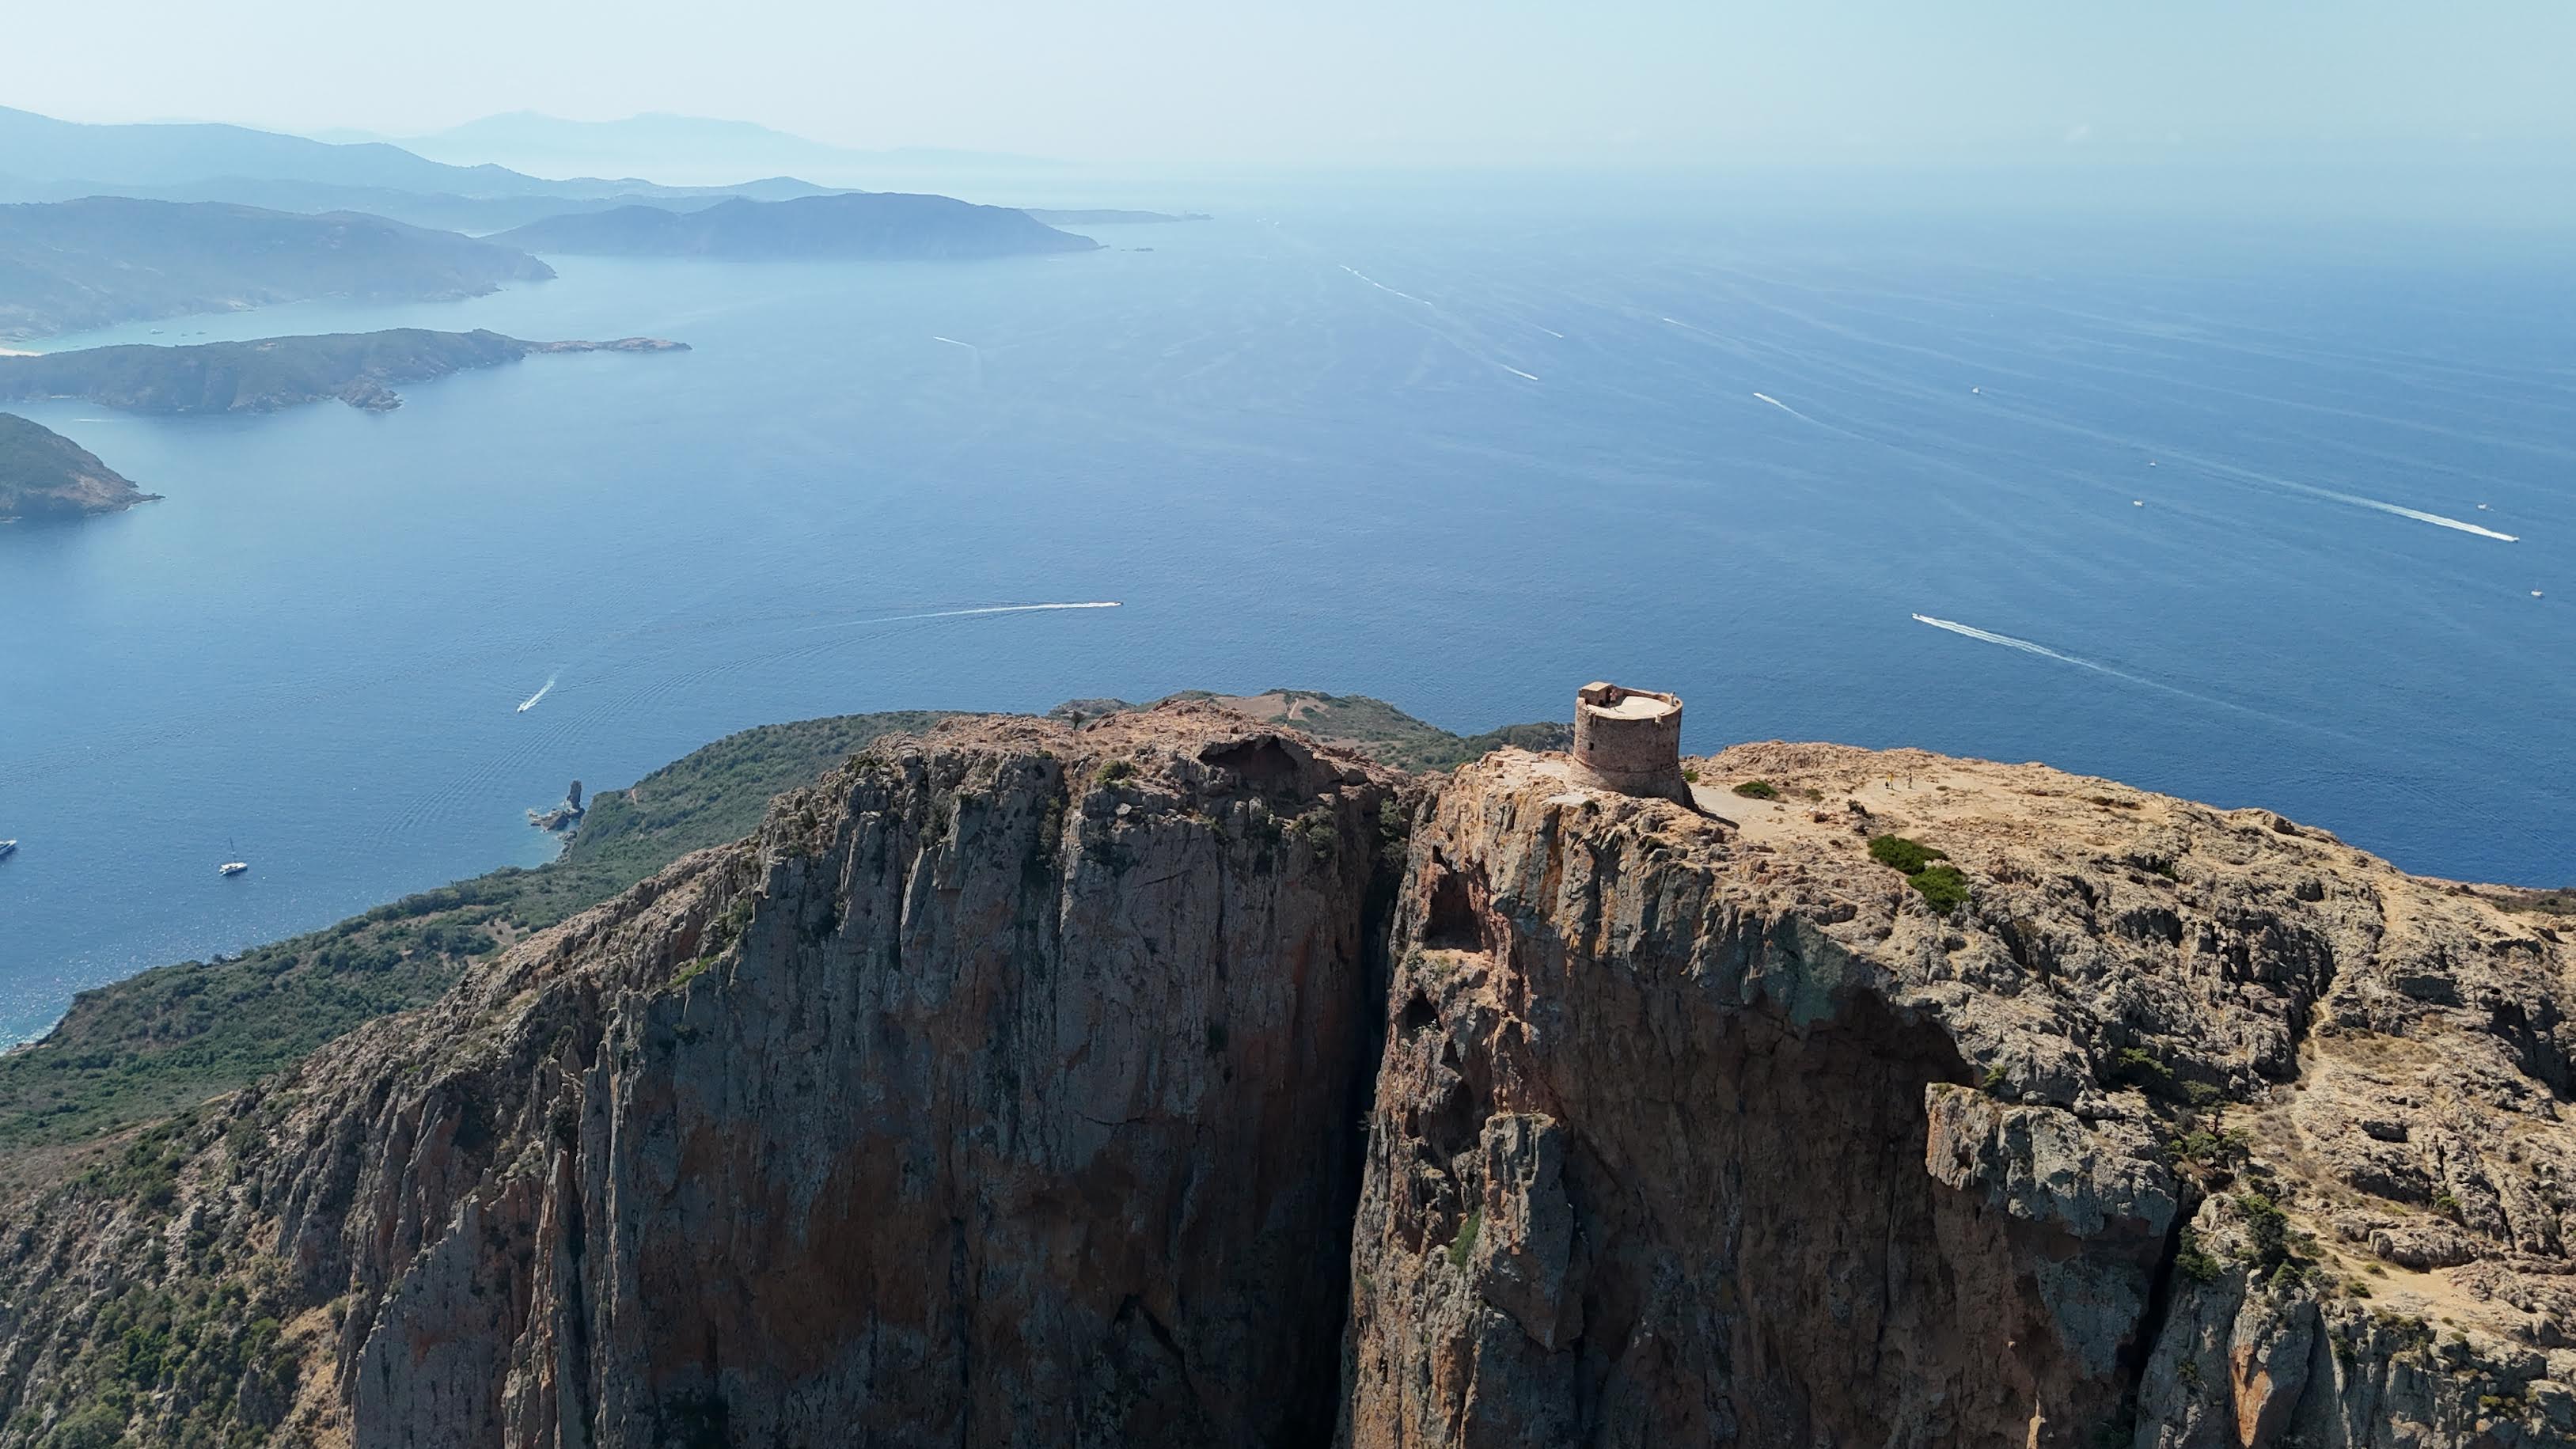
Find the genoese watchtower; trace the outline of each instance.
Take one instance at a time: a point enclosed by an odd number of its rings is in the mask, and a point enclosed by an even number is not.
[[[1689,805],[1693,801],[1680,764],[1680,734],[1684,702],[1674,694],[1624,688],[1607,682],[1593,682],[1579,690],[1574,723],[1573,760],[1579,774],[1592,786],[1627,794],[1658,797]]]

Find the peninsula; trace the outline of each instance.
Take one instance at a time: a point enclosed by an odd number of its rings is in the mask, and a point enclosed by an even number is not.
[[[74,442],[24,417],[0,412],[0,522],[28,519],[65,518],[120,511],[160,496],[146,493]]]
[[[0,205],[0,340],[33,338],[133,321],[321,298],[385,302],[459,299],[487,294],[509,283],[546,280],[554,274],[543,262],[508,247],[356,213],[301,215],[238,205],[94,197],[75,201]]]
[[[1573,695],[1574,726],[1519,727],[1485,750],[1367,701],[1295,692],[1069,704],[1054,717],[859,717],[743,736],[596,802],[556,865],[471,881],[278,947],[85,994],[53,1038],[0,1059],[0,1444],[119,1443],[1338,1445],[2014,1446],[2018,1449],[2540,1449],[2576,1435],[2575,943],[2523,893],[2412,877],[2310,825],[2029,766],[1774,741],[1682,756],[1679,697],[1597,683]],[[815,765],[761,812],[739,797]]]
[[[1021,210],[972,204],[945,196],[898,193],[840,193],[769,202],[733,198],[692,212],[637,205],[559,216],[497,234],[493,243],[536,253],[705,258],[735,260],[971,260],[1099,249],[1098,242],[1048,226]]]
[[[413,329],[174,346],[122,345],[36,355],[0,356],[0,400],[75,398],[138,413],[166,415],[273,411],[298,404],[337,399],[364,410],[389,411],[402,405],[394,386],[517,361],[534,353],[687,351],[686,344],[658,339],[532,342],[485,330],[460,333]]]

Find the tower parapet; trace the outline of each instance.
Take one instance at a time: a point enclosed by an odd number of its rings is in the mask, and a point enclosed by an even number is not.
[[[1683,702],[1677,695],[1596,682],[1579,689],[1574,724],[1573,761],[1580,776],[1595,787],[1627,794],[1662,798],[1692,804],[1689,786],[1680,769],[1680,742]]]

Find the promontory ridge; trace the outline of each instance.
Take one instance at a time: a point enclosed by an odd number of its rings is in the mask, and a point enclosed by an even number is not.
[[[75,201],[0,205],[0,340],[34,338],[130,321],[227,311],[318,297],[377,302],[448,300],[485,295],[509,283],[547,280],[555,274],[543,262],[511,248],[356,213],[301,215],[237,205],[94,197]]]
[[[408,328],[363,333],[314,335],[172,346],[130,344],[35,355],[0,356],[0,399],[76,398],[142,414],[261,412],[333,398],[365,410],[389,411],[402,405],[394,386],[514,362],[533,354],[599,351],[686,351],[686,344],[659,339],[532,342],[485,330],[460,333]]]
[[[366,1023],[281,1071],[126,1135],[26,1163],[0,1238],[0,1449],[51,1443],[1270,1445],[1882,1445],[1979,1449],[2537,1449],[2576,1437],[2576,948],[2518,893],[2410,877],[2323,831],[2259,809],[2220,810],[2049,769],[1807,743],[1667,755],[1682,701],[1601,684],[1584,690],[1570,749],[1501,747],[1443,774],[1411,773],[1298,730],[1295,697],[877,727],[735,843],[695,852],[551,928],[486,935],[436,1002]],[[312,945],[321,962],[408,960],[422,929],[370,917]],[[70,1042],[7,1058],[118,1083],[115,1051]]]
[[[973,204],[945,196],[898,193],[840,193],[769,202],[735,198],[690,212],[640,205],[560,216],[497,234],[493,242],[537,253],[691,257],[743,260],[971,260],[1099,249],[1096,241],[1050,227],[1017,209]]]
[[[0,412],[0,522],[28,519],[65,518],[120,511],[160,496],[146,493],[74,442],[24,417]]]

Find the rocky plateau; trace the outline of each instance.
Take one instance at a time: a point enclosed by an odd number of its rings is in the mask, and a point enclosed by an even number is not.
[[[91,1446],[1512,1445],[2222,1449],[2505,1449],[2576,1442],[2576,1145],[2569,943],[2507,891],[2411,877],[2315,828],[2027,766],[1774,742],[1692,761],[1694,805],[1586,788],[1564,755],[1503,747],[1445,774],[1410,774],[1211,699],[1068,719],[962,718],[877,743],[772,806],[762,827],[479,963],[435,1005],[370,1022],[275,1076],[134,1136],[104,1165],[0,1208],[0,1449]]]

